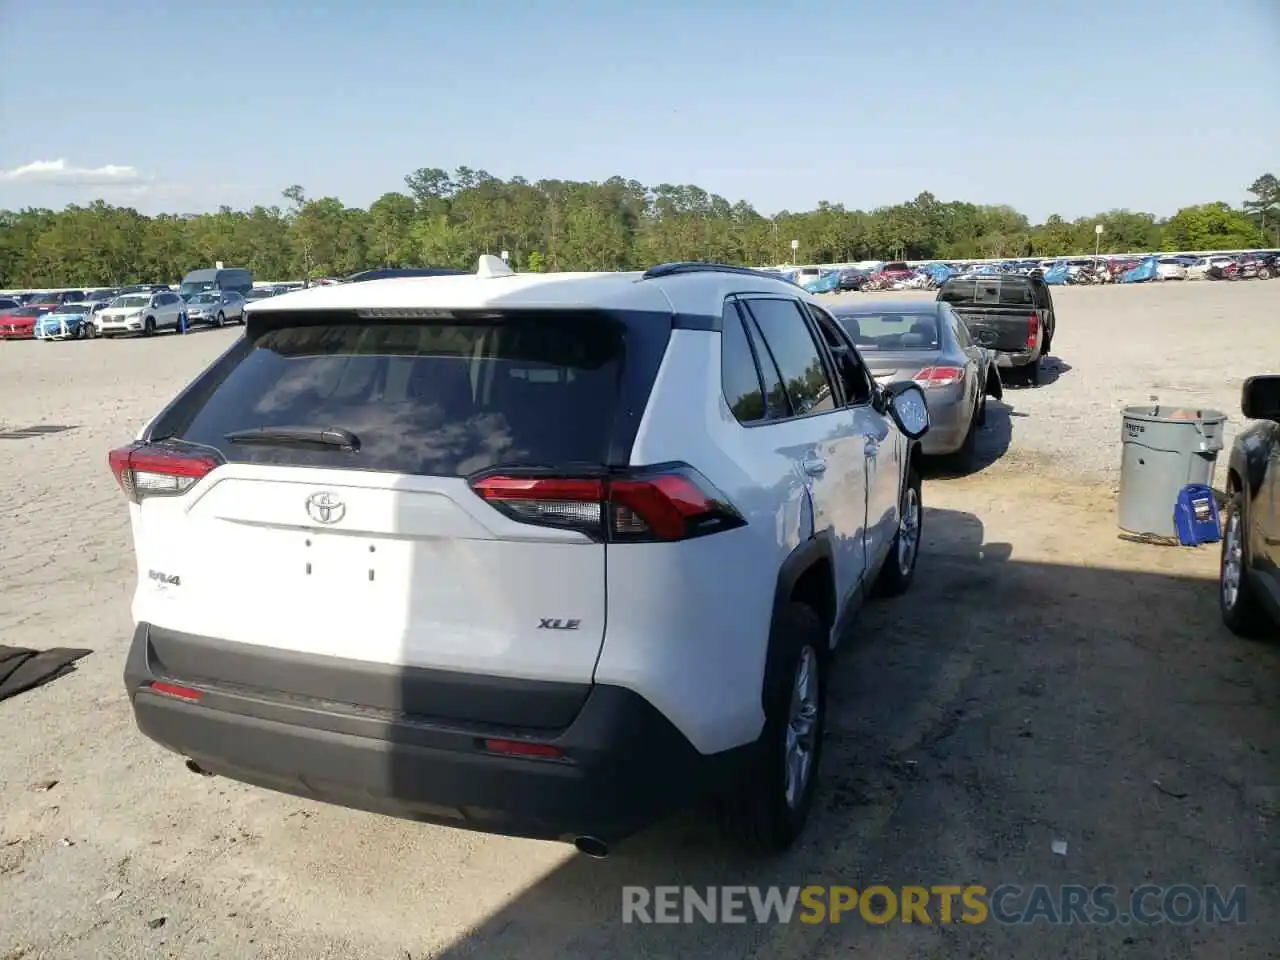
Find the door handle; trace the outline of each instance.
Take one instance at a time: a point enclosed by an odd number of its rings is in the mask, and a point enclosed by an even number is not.
[[[802,463],[802,468],[807,475],[814,476],[824,474],[827,466],[825,460],[818,458],[805,459]]]
[[[867,436],[865,439],[864,454],[868,457],[872,457],[878,455],[879,439],[873,436]]]

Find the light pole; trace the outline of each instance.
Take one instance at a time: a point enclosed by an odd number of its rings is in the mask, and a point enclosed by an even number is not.
[[[791,242],[792,258],[793,267],[796,263],[799,244],[798,240],[793,239]]]
[[[1103,225],[1099,224],[1094,226],[1095,238],[1095,259],[1099,258],[1100,248],[1100,240],[1104,230]]]

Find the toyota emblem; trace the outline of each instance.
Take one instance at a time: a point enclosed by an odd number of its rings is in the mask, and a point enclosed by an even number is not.
[[[344,517],[346,508],[345,503],[333,494],[328,492],[318,492],[309,496],[306,501],[306,509],[309,516],[316,522],[322,524],[330,524],[338,522]]]

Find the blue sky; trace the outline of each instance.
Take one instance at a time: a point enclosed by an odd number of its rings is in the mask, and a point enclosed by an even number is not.
[[[54,206],[101,197],[152,213],[272,204],[291,183],[360,206],[403,186],[403,174],[422,166],[479,168],[501,177],[601,179],[617,174],[649,183],[691,182],[769,214],[828,201],[864,208],[906,200],[927,188],[941,198],[1012,204],[1038,220],[1055,211],[1069,218],[1121,206],[1169,215],[1181,205],[1222,199],[1237,204],[1257,174],[1280,171],[1280,8],[1278,0],[1097,0],[788,4],[717,0],[460,2],[254,2],[181,3],[3,0],[0,11],[0,207]]]

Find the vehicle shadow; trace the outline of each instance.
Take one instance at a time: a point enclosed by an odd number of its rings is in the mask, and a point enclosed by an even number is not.
[[[989,398],[987,402],[986,424],[979,428],[972,461],[967,464],[958,463],[954,456],[937,456],[925,458],[923,473],[926,478],[949,479],[975,474],[990,467],[1000,460],[1009,449],[1012,444],[1014,419],[1027,417],[1027,414],[1015,411],[1011,406],[1003,401]]]
[[[1028,389],[1040,389],[1054,384],[1064,375],[1068,373],[1073,369],[1071,365],[1056,355],[1051,355],[1042,359],[1039,384],[1030,384],[1020,372],[1002,371],[1002,386],[1017,390]]]
[[[1125,933],[1137,937],[1134,956],[1190,956],[1197,928],[1165,924],[1153,928],[1010,925],[952,926],[866,923],[855,913],[840,924],[707,922],[697,914],[673,923],[623,922],[624,887],[704,889],[721,886],[888,885],[1084,883],[1143,884],[1160,865],[1172,863],[1198,883],[1243,883],[1261,901],[1275,874],[1255,853],[1269,843],[1265,796],[1243,785],[1277,783],[1277,760],[1251,745],[1275,742],[1280,729],[1280,650],[1235,642],[1218,623],[1213,581],[1126,569],[1103,569],[1017,559],[1008,543],[986,543],[982,521],[969,513],[927,508],[922,553],[911,593],[901,600],[872,603],[863,611],[832,669],[822,780],[806,835],[792,851],[772,859],[746,856],[719,836],[702,811],[689,812],[618,845],[605,861],[576,855],[517,894],[446,949],[404,942],[403,949],[444,958],[585,956],[778,957],[1009,955],[1037,957],[1113,953]],[[1267,952],[1276,924],[1217,927],[1223,946],[1257,956]],[[1050,849],[1061,837],[1072,843],[1066,861]]]

